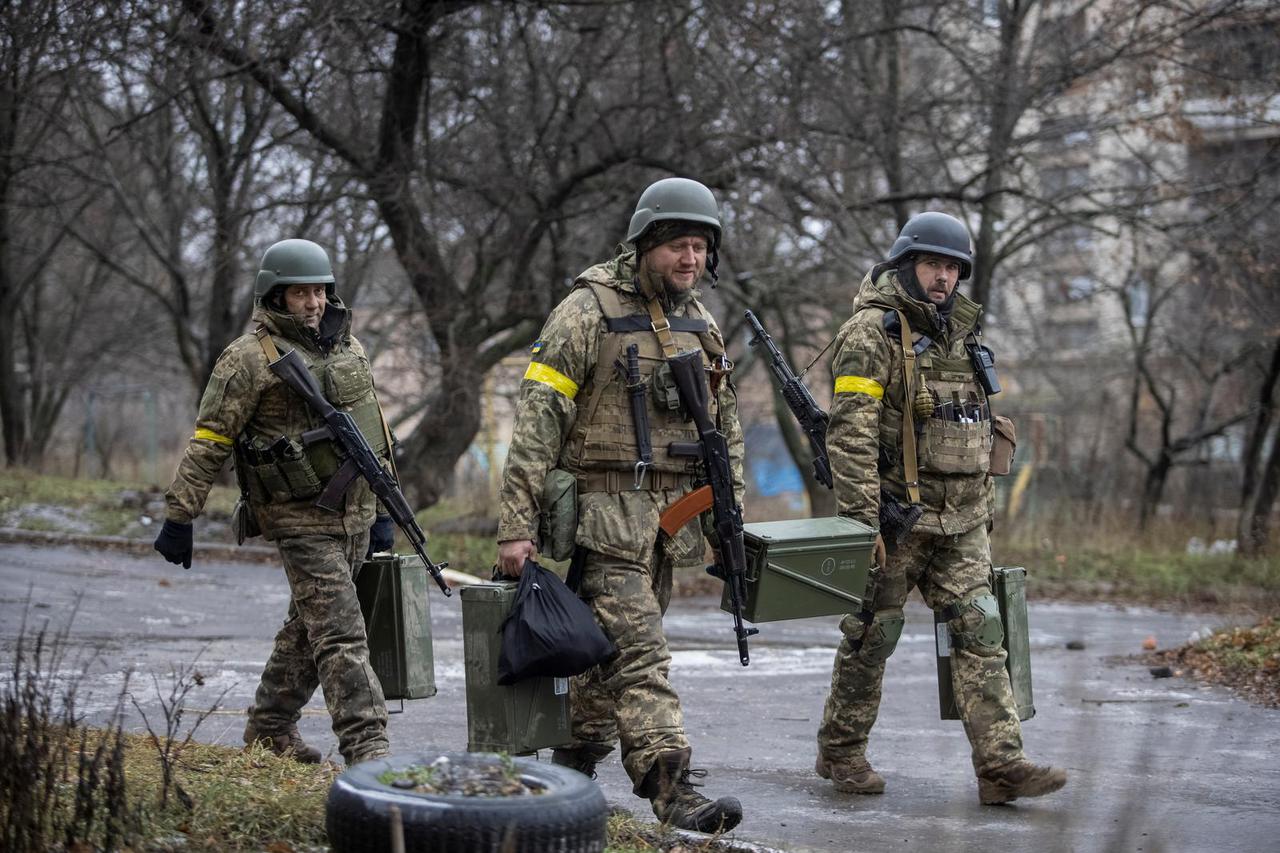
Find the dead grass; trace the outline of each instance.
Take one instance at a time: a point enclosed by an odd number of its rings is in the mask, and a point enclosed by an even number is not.
[[[1245,698],[1269,707],[1280,707],[1280,619],[1269,617],[1250,627],[1235,627],[1216,631],[1209,637],[1176,649],[1156,651],[1146,657],[1150,663],[1167,665],[1178,674],[1225,686]]]

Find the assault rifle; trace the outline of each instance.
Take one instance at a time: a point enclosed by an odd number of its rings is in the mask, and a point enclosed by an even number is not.
[[[828,420],[828,414],[820,408],[805,385],[795,374],[762,325],[752,311],[747,310],[744,315],[755,334],[748,344],[753,347],[762,346],[767,350],[770,360],[769,365],[783,398],[802,430],[807,436],[814,455],[813,464],[815,479],[828,488],[834,488],[825,442]]]
[[[820,408],[805,385],[794,373],[752,311],[746,310],[746,319],[756,334],[750,343],[753,347],[763,342],[770,354],[772,372],[780,388],[784,400],[809,440],[815,454],[814,465],[814,478],[830,489],[834,487],[825,442],[829,415]],[[893,551],[922,515],[924,509],[918,505],[903,503],[881,487],[878,519],[880,531],[887,550]]]
[[[269,369],[289,387],[300,395],[311,409],[324,421],[324,426],[305,432],[302,437],[304,446],[326,438],[335,444],[345,460],[330,480],[316,502],[316,506],[334,511],[342,510],[344,497],[356,475],[363,477],[388,513],[402,531],[428,571],[446,596],[452,595],[441,571],[448,563],[434,563],[425,552],[426,535],[418,524],[406,499],[394,477],[386,471],[349,413],[336,409],[325,396],[320,386],[294,349],[269,363]]]
[[[744,666],[750,665],[747,638],[758,633],[758,629],[744,627],[742,612],[746,596],[745,583],[746,559],[741,510],[736,501],[728,445],[725,435],[718,430],[709,412],[709,393],[701,350],[686,350],[667,360],[682,404],[693,420],[699,435],[697,444],[673,442],[668,449],[672,456],[699,456],[703,461],[708,479],[715,532],[719,543],[720,565],[707,568],[710,572],[727,584],[740,662]]]

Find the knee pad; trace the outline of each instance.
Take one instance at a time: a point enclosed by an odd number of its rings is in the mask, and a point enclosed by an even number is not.
[[[870,624],[867,625],[864,631],[858,656],[866,663],[870,665],[882,664],[891,656],[901,636],[904,626],[904,617],[901,609],[876,611]]]
[[[948,626],[953,646],[984,657],[996,656],[1003,650],[1004,630],[997,599],[988,592],[964,600],[943,610],[943,615],[948,618]]]

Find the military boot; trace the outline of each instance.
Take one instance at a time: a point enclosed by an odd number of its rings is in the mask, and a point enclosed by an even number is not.
[[[287,733],[275,735],[264,735],[259,733],[251,717],[246,723],[243,738],[247,748],[259,743],[280,757],[290,757],[303,764],[320,764],[322,757],[321,751],[306,744],[301,737],[296,725],[290,727]]]
[[[553,750],[551,760],[553,764],[571,768],[593,779],[597,779],[596,764],[611,752],[613,748],[596,744],[584,744],[574,747],[557,748]]]
[[[1066,784],[1067,774],[1063,770],[1047,766],[1039,766],[1025,760],[1020,760],[978,776],[980,802],[985,805],[1008,803],[1020,797],[1033,797],[1045,795],[1058,790]]]
[[[742,820],[742,809],[739,800],[733,797],[723,797],[713,802],[695,790],[695,783],[690,782],[690,776],[705,777],[706,770],[690,770],[691,749],[684,749],[659,754],[640,787],[640,794],[650,799],[654,813],[663,822],[676,828],[706,833],[728,832]]]
[[[858,756],[838,761],[828,759],[818,754],[815,765],[815,772],[822,778],[831,780],[835,789],[843,793],[866,794],[882,794],[885,788],[885,780],[871,766],[865,757]]]

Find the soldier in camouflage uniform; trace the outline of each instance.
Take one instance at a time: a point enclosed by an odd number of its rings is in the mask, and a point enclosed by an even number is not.
[[[171,562],[190,567],[193,544],[192,520],[200,514],[213,481],[233,453],[243,498],[236,512],[238,523],[256,528],[279,548],[291,594],[287,619],[277,635],[249,714],[244,737],[246,744],[261,742],[275,752],[310,764],[321,761],[320,751],[303,743],[295,724],[317,686],[321,686],[341,753],[348,764],[388,754],[385,703],[381,687],[371,667],[364,625],[352,577],[371,546],[384,550],[392,545],[391,519],[374,514],[376,501],[364,479],[356,478],[345,497],[345,510],[334,512],[316,507],[313,500],[340,463],[332,443],[324,439],[304,446],[302,434],[322,424],[301,398],[268,369],[268,361],[293,348],[298,351],[334,406],[350,412],[373,449],[389,457],[390,442],[375,395],[369,363],[359,342],[350,334],[351,314],[334,292],[334,279],[327,253],[313,242],[295,239],[278,242],[265,252],[256,282],[255,332],[234,340],[219,357],[201,400],[194,433],[166,496],[166,520],[154,546]]]
[[[994,489],[988,469],[993,427],[984,389],[976,374],[966,345],[976,344],[980,306],[954,290],[971,272],[970,236],[963,223],[945,214],[930,211],[910,219],[884,262],[864,278],[851,317],[838,332],[834,362],[835,387],[827,439],[839,512],[877,528],[882,488],[903,504],[917,500],[925,512],[886,560],[884,539],[877,537],[878,570],[873,574],[871,599],[862,613],[845,617],[818,740],[816,772],[845,793],[876,794],[884,791],[885,781],[866,761],[866,744],[878,711],[885,664],[902,632],[904,603],[912,587],[919,588],[927,605],[945,618],[950,635],[954,696],[970,743],[981,803],[990,804],[1050,793],[1066,783],[1064,771],[1030,764],[1024,757],[1019,722],[1006,669],[1002,625],[989,580],[991,561],[988,533]],[[918,448],[918,496],[907,482],[903,424],[909,406]],[[910,365],[913,391],[908,400],[903,363]]]
[[[536,551],[544,478],[555,467],[576,476],[578,496],[575,565],[582,571],[578,591],[618,649],[617,655],[572,682],[574,747],[555,751],[553,760],[593,776],[596,763],[620,741],[623,763],[637,795],[650,799],[656,816],[674,826],[700,831],[728,830],[741,820],[741,806],[735,797],[707,800],[689,784],[691,748],[684,732],[680,702],[668,678],[670,656],[661,621],[671,594],[672,566],[701,558],[704,546],[701,528],[692,522],[671,538],[658,530],[661,511],[689,491],[698,472],[696,461],[668,454],[669,443],[697,441],[697,431],[681,410],[664,360],[678,350],[702,350],[712,383],[711,412],[728,438],[739,504],[742,498],[742,440],[721,334],[694,289],[706,269],[714,276],[721,231],[716,201],[708,188],[694,181],[672,177],[651,185],[640,197],[626,239],[635,247],[578,275],[571,293],[553,310],[532,350],[532,358],[524,379],[502,487],[498,564],[507,575],[516,576]],[[637,438],[623,369],[629,344],[637,345],[652,448],[653,466],[639,474]]]

